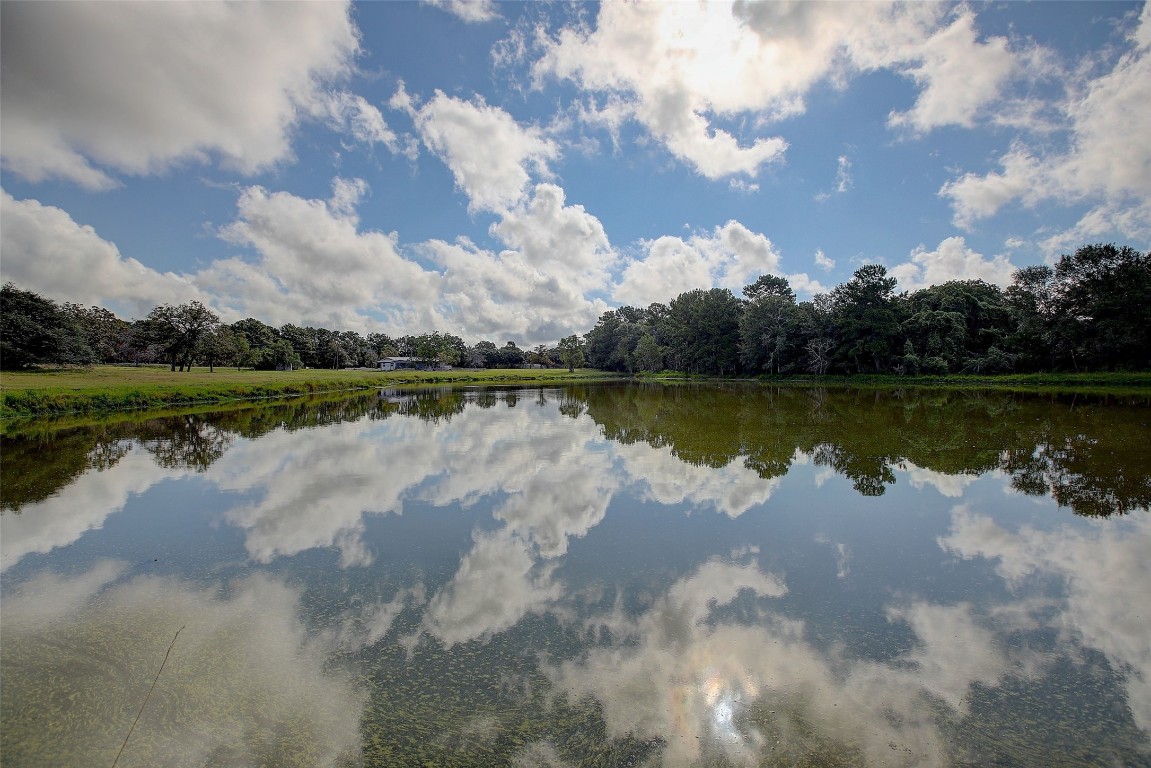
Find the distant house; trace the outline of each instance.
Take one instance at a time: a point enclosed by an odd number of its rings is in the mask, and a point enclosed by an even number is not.
[[[383,371],[408,370],[450,370],[451,366],[441,364],[430,363],[422,358],[404,356],[397,356],[395,357],[386,357],[376,361],[376,369]]]
[[[389,371],[409,369],[413,369],[417,367],[418,362],[416,358],[408,357],[386,357],[376,361],[376,366],[378,370]]]

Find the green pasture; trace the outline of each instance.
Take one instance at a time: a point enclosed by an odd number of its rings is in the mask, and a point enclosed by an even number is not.
[[[174,405],[221,403],[241,400],[392,386],[428,384],[540,384],[611,379],[618,376],[588,369],[581,369],[570,373],[565,369],[460,369],[445,371],[304,370],[288,371],[262,371],[199,367],[183,372],[173,372],[166,366],[94,366],[0,373],[0,417],[6,418],[100,411],[165,407]]]

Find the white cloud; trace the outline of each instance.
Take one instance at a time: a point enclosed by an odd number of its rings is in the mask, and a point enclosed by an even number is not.
[[[836,264],[835,260],[827,256],[822,249],[817,249],[814,257],[815,265],[826,271],[828,271],[834,268]]]
[[[752,232],[735,220],[714,229],[710,235],[694,235],[686,241],[669,235],[641,243],[647,254],[629,264],[614,291],[614,298],[623,303],[644,306],[654,302],[667,302],[681,293],[699,288],[726,287],[736,293],[761,274],[779,272],[779,253],[765,235]]]
[[[442,270],[441,299],[443,316],[452,328],[470,338],[506,337],[522,345],[553,341],[591,326],[607,307],[603,300],[589,296],[604,287],[609,279],[607,268],[615,257],[600,222],[580,206],[566,206],[563,191],[552,184],[540,184],[525,204],[508,211],[490,230],[510,247],[497,253],[479,248],[465,238],[453,243],[434,240],[421,245],[422,253]]]
[[[951,200],[957,226],[970,227],[975,221],[995,214],[1003,206],[1016,199],[1028,208],[1049,200],[1064,205],[1103,199],[1071,232],[1056,235],[1049,243],[1056,246],[1081,234],[1095,235],[1113,231],[1128,237],[1151,238],[1151,214],[1145,201],[1151,197],[1151,142],[1132,140],[1131,127],[1151,123],[1151,46],[1146,39],[1151,36],[1151,13],[1145,5],[1128,51],[1119,58],[1110,72],[1069,85],[1070,95],[1062,107],[1064,125],[1071,135],[1065,151],[1045,152],[1020,141],[999,159],[1000,170],[983,174],[967,173],[941,187],[940,195]]]
[[[995,37],[979,43],[974,13],[965,8],[950,25],[923,41],[914,52],[915,62],[903,71],[922,87],[913,108],[905,112],[892,112],[888,123],[898,127],[910,127],[920,132],[947,125],[971,127],[977,112],[997,99],[1016,66],[1016,59],[1009,50],[1007,38]]]
[[[888,269],[888,275],[897,279],[901,290],[912,291],[954,280],[980,280],[1002,286],[1010,285],[1016,267],[1002,254],[988,259],[968,247],[963,237],[956,236],[944,239],[934,251],[928,251],[922,245],[911,253],[909,262],[905,262]]]
[[[608,306],[594,295],[610,283],[609,269],[617,257],[600,222],[580,205],[567,205],[561,187],[540,183],[521,204],[506,211],[490,231],[509,246],[498,253],[479,249],[466,240],[453,244],[435,241],[414,246],[439,267],[427,270],[402,252],[396,234],[361,230],[358,210],[369,191],[363,179],[335,179],[329,200],[308,199],[255,186],[241,190],[235,220],[218,232],[225,241],[251,250],[250,254],[219,259],[192,274],[161,274],[121,255],[115,245],[101,238],[92,228],[77,224],[65,211],[31,200],[17,201],[5,192],[0,199],[3,278],[57,300],[101,305],[143,317],[156,305],[197,299],[214,308],[226,322],[252,316],[277,326],[286,323],[362,331],[379,329],[391,333],[425,332],[439,327],[470,339],[496,336],[527,344],[550,342],[590,327]]]
[[[840,194],[844,193],[850,189],[853,183],[853,179],[851,175],[852,162],[847,156],[842,155],[837,158],[837,172],[835,186],[835,191]]]
[[[606,95],[612,112],[604,121],[616,127],[624,117],[637,120],[673,154],[710,179],[757,174],[763,165],[781,159],[788,145],[782,138],[759,135],[738,138],[725,127],[733,118],[752,117],[757,127],[804,112],[806,94],[820,82],[841,86],[855,73],[887,68],[910,78],[920,87],[917,102],[908,112],[892,112],[891,123],[924,132],[943,125],[968,126],[998,98],[1019,67],[1019,56],[1003,37],[980,41],[972,12],[962,7],[952,18],[943,4],[817,3],[608,3],[601,5],[594,26],[568,27],[546,42],[533,70],[537,82],[548,76],[571,80],[588,92]],[[596,123],[594,104],[587,112]]]
[[[779,159],[787,146],[779,137],[756,137],[744,144],[728,131],[715,126],[715,117],[748,111],[760,100],[758,94],[746,95],[740,91],[770,79],[756,71],[762,60],[756,39],[745,31],[726,5],[685,3],[609,3],[601,6],[594,30],[563,29],[534,67],[537,78],[549,75],[577,81],[585,90],[608,94],[615,125],[623,114],[638,120],[676,156],[690,163],[698,172],[712,179],[737,174],[754,175],[763,164]]]
[[[33,3],[3,6],[2,91],[3,166],[33,182],[57,177],[94,189],[114,186],[113,172],[140,175],[159,173],[180,162],[206,163],[218,158],[224,166],[248,175],[290,157],[291,130],[301,116],[322,113],[325,84],[347,76],[360,45],[347,2],[278,4],[201,2],[197,3]]]
[[[780,269],[780,254],[772,242],[763,234],[753,232],[737,221],[731,220],[707,234],[697,234],[685,239],[666,235],[652,241],[641,241],[639,245],[644,254],[627,265],[613,291],[613,299],[624,304],[646,306],[654,302],[667,302],[684,292],[700,288],[726,288],[739,295],[743,287],[764,274],[784,275]],[[803,273],[785,275],[797,291],[820,292],[824,287]]]
[[[525,262],[541,272],[581,291],[602,289],[609,280],[608,268],[616,258],[600,221],[579,205],[566,206],[564,190],[553,184],[536,185],[531,199],[522,207],[505,212],[500,221],[492,225],[491,233],[499,238],[511,249],[517,251]]]
[[[473,102],[451,97],[437,90],[434,97],[414,114],[417,126],[426,145],[449,166],[458,187],[468,196],[470,210],[500,212],[510,209],[522,200],[530,179],[529,168],[542,177],[551,176],[546,163],[559,157],[559,148],[536,127],[522,127],[504,110],[488,105],[480,98]]]
[[[31,199],[17,200],[0,189],[0,250],[3,254],[0,272],[2,279],[55,300],[106,306],[142,317],[159,303],[178,303],[194,299],[206,300],[190,276],[156,272],[135,259],[124,257],[114,244],[101,238],[92,227],[78,224],[66,211]]]
[[[613,293],[613,299],[618,302],[637,306],[646,306],[655,302],[667,302],[683,292],[712,285],[712,276],[703,254],[679,237],[664,236],[652,241],[644,241],[639,244],[645,251],[643,258],[632,261],[627,267]]]
[[[229,242],[250,247],[258,254],[255,262],[236,257],[218,260],[196,275],[197,284],[235,314],[256,317],[276,325],[286,323],[361,330],[370,324],[363,312],[379,311],[390,315],[388,325],[402,326],[413,320],[425,320],[425,327],[436,327],[427,314],[436,297],[437,277],[400,254],[395,234],[359,230],[355,206],[367,187],[360,180],[335,180],[332,201],[308,200],[283,192],[270,192],[259,186],[247,188],[240,194],[237,219],[222,229],[220,235]]]
[[[1071,227],[1041,240],[1040,247],[1050,258],[1058,254],[1072,252],[1084,243],[1119,234],[1143,242],[1144,247],[1151,247],[1151,198],[1141,201],[1108,201],[1097,205],[1088,211]]]
[[[500,17],[494,0],[422,0],[427,4],[444,10],[469,23],[480,23],[490,21]]]
[[[387,125],[380,110],[361,96],[345,91],[338,91],[324,95],[322,102],[322,108],[325,112],[330,123],[333,127],[350,135],[356,140],[369,145],[377,143],[383,144],[394,153],[403,155],[414,161],[418,155],[418,146],[413,138],[409,136],[401,138]]]

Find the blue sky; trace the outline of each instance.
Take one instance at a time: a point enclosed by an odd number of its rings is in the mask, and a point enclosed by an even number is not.
[[[0,278],[59,300],[106,306],[126,317],[142,317],[157,303],[202,300],[223,317],[397,334],[444,330],[466,338],[532,345],[587,331],[606,308],[664,302],[691,288],[740,288],[765,272],[786,276],[802,299],[835,287],[863,263],[883,263],[906,291],[957,278],[1009,284],[1012,272],[1098,240],[1149,248],[1151,223],[1151,14],[1142,3],[1075,2],[927,3],[463,3],[24,3],[0,4],[0,155]]]

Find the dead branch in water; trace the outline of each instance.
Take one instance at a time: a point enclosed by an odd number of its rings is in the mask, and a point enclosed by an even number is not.
[[[112,764],[112,768],[115,768],[121,755],[149,700],[167,661],[178,636],[186,625],[180,628],[175,634],[170,644],[160,667],[134,721],[125,738],[117,755]]]

